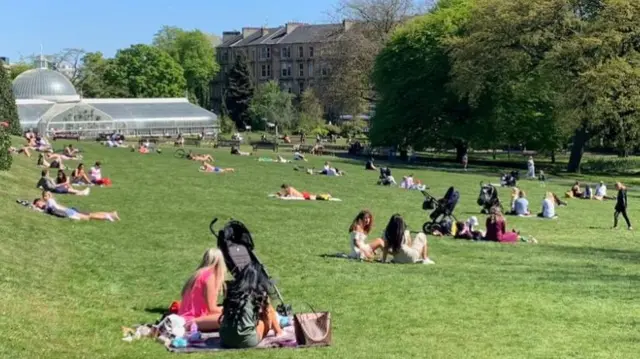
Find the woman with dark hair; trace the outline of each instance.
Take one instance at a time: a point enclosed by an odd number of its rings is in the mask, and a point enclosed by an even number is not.
[[[56,182],[57,185],[63,185],[68,188],[70,185],[69,180],[65,173],[61,168],[57,173]]]
[[[267,334],[273,329],[277,337],[283,333],[276,312],[270,303],[269,294],[272,290],[272,284],[258,263],[250,263],[240,272],[236,276],[234,280],[228,287],[226,296],[223,305],[223,311],[220,326],[220,335],[222,347],[238,349],[256,347]]]
[[[384,245],[383,258],[382,262],[385,262],[389,253],[393,256],[393,262],[398,263],[411,263],[436,264],[428,257],[427,236],[423,233],[419,233],[413,240],[404,220],[399,214],[394,214],[391,218],[383,234]]]
[[[618,191],[616,201],[614,216],[614,224],[613,229],[617,228],[619,215],[621,214],[625,220],[629,230],[633,230],[631,224],[627,214],[627,190],[625,186],[620,182],[616,182],[615,187]]]
[[[91,180],[87,175],[84,168],[84,164],[80,163],[75,170],[72,171],[71,176],[71,182],[74,184],[78,184],[91,185],[93,184]]]
[[[352,222],[349,228],[351,251],[350,257],[358,259],[372,259],[377,249],[384,247],[384,241],[379,238],[369,243],[366,242],[369,234],[373,226],[373,216],[371,212],[367,210],[361,210]]]

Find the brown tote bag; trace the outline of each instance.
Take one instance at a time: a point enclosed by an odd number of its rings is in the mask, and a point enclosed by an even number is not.
[[[314,312],[312,313],[300,313],[294,315],[294,327],[297,344],[301,346],[330,346],[332,341],[331,330],[331,316],[329,312]]]

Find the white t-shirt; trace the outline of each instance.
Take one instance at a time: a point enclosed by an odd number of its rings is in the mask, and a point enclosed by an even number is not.
[[[56,201],[52,198],[49,198],[46,203],[46,209],[49,210],[55,210],[59,208],[59,206]]]
[[[329,176],[337,176],[338,174],[335,168],[328,168],[326,171],[326,175]]]
[[[551,218],[555,217],[555,206],[552,200],[548,199],[545,199],[542,204],[542,209],[543,217],[546,218]]]
[[[405,189],[409,189],[413,188],[414,184],[414,180],[413,177],[409,176],[405,178],[401,184],[401,188]]]
[[[93,167],[90,170],[90,176],[92,180],[97,181],[102,179],[101,170],[101,168]]]
[[[606,185],[602,184],[603,185],[599,185],[596,189],[596,191],[595,195],[599,197],[603,197],[607,195],[607,189]]]
[[[366,245],[367,235],[362,232],[352,231],[350,234],[350,241],[351,251],[350,258],[366,258],[365,253],[362,253],[360,249],[356,244],[356,243],[361,247],[366,248],[367,244]]]

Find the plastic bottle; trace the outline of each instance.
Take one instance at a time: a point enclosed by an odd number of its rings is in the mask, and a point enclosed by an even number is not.
[[[198,330],[198,327],[196,323],[194,322],[191,323],[190,329],[189,336],[188,334],[189,341],[200,341],[201,339],[201,334]]]

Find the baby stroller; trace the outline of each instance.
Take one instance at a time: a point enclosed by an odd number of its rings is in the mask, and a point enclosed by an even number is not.
[[[515,187],[517,182],[519,179],[519,172],[517,171],[512,171],[509,173],[504,173],[500,178],[500,182],[501,186],[506,187]]]
[[[479,206],[483,206],[482,207],[481,213],[486,214],[490,213],[491,208],[496,207],[502,207],[498,195],[498,191],[494,185],[488,184],[483,184],[481,181],[480,186],[480,191],[477,202]]]
[[[425,222],[422,227],[424,234],[431,234],[434,230],[445,231],[449,230],[450,232],[452,226],[457,220],[453,214],[460,197],[459,192],[454,189],[454,187],[450,187],[447,191],[444,197],[438,200],[427,192],[421,191],[425,198],[423,204],[423,210],[433,210],[429,217],[431,221]]]
[[[387,167],[381,167],[380,170],[380,174],[378,182],[378,185],[390,186],[391,185],[396,184],[395,180],[391,174],[391,170]]]
[[[253,263],[260,267],[266,276],[271,279],[271,278],[263,264],[259,260],[254,251],[254,243],[251,234],[244,224],[238,221],[232,219],[216,234],[214,226],[218,219],[214,218],[210,223],[209,228],[211,232],[217,239],[217,245],[223,254],[226,266],[233,276],[240,272],[248,264]],[[283,316],[288,316],[292,314],[292,310],[290,305],[284,303],[284,299],[274,283],[273,287],[275,294],[280,302],[276,309],[279,314]]]

